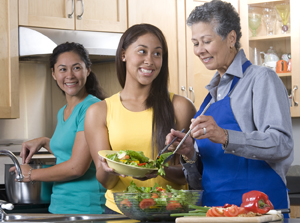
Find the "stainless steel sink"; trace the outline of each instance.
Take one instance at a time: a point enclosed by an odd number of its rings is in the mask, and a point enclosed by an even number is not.
[[[66,214],[16,214],[6,214],[4,222],[20,222],[18,221],[27,222],[53,222],[74,221],[94,221],[120,219],[128,219],[126,216],[122,215],[112,215],[104,214],[100,215],[94,214],[90,214],[86,215],[82,214],[75,215],[71,214],[72,215]]]

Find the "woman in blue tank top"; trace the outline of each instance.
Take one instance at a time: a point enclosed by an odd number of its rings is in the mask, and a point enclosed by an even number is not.
[[[104,210],[105,199],[104,195],[107,190],[96,180],[96,169],[91,157],[84,133],[84,123],[86,111],[89,106],[105,98],[95,75],[91,70],[91,62],[87,50],[80,44],[67,42],[56,47],[50,57],[50,65],[52,73],[52,77],[65,96],[67,104],[60,109],[57,115],[57,125],[52,138],[42,137],[25,142],[22,145],[21,156],[25,165],[21,166],[24,177],[23,182],[29,182],[40,181],[53,182],[52,194],[49,208],[49,212],[57,214],[102,214]],[[39,169],[33,169],[28,165],[33,154],[43,147],[45,148],[56,157],[56,165],[47,168]]]

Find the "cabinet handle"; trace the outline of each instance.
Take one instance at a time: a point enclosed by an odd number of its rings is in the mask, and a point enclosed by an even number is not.
[[[185,96],[187,99],[187,92],[185,86],[181,86],[181,90],[185,92]]]
[[[82,13],[79,15],[77,17],[78,20],[81,20],[84,13],[84,4],[83,0],[79,0],[77,1],[81,1],[82,9]]]
[[[189,91],[193,93],[193,100],[192,100],[194,104],[195,100],[195,93],[193,89],[194,88],[190,86],[189,89]]]
[[[69,15],[68,13],[68,18],[72,18],[74,13],[74,0],[72,0],[72,11]]]
[[[299,89],[298,88],[298,87],[299,86],[295,85],[292,92],[292,96],[294,104],[294,106],[298,106],[298,102],[295,101],[295,90]]]

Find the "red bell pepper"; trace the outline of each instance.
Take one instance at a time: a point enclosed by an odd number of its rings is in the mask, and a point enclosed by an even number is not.
[[[251,211],[255,213],[264,214],[268,212],[269,210],[274,209],[273,205],[266,194],[262,192],[253,190],[244,194],[243,194],[241,207],[244,207],[247,213]]]

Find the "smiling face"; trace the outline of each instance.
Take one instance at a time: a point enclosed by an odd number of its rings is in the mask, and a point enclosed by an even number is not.
[[[66,93],[66,97],[72,96],[79,97],[84,97],[87,93],[85,87],[86,81],[88,76],[90,72],[90,69],[87,69],[85,63],[81,60],[80,56],[72,51],[68,52],[64,52],[58,56],[57,61],[54,65],[54,70],[52,70],[52,75],[54,79],[57,83],[60,88]]]
[[[123,52],[122,56],[123,62],[125,59],[126,65],[126,82],[133,80],[141,85],[151,85],[152,81],[157,77],[161,69],[163,60],[162,59],[163,50],[162,49],[162,45],[158,38],[152,33],[148,33],[141,36],[134,42]]]
[[[194,55],[198,56],[207,69],[212,70],[217,69],[221,76],[223,75],[233,60],[237,52],[234,46],[236,38],[235,32],[231,31],[228,35],[226,39],[222,40],[221,36],[220,36],[214,31],[214,27],[208,23],[199,22],[192,25],[191,30],[192,28],[192,41],[194,45]]]

